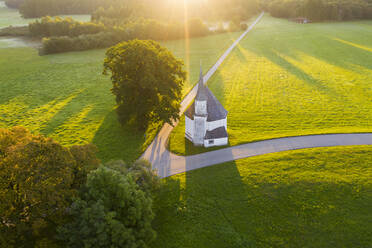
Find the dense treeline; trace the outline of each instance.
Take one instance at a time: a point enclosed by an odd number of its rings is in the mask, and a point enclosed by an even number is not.
[[[33,135],[24,128],[20,127],[15,127],[9,130],[0,128],[0,220],[0,247],[49,247],[53,248],[64,247],[145,247],[154,238],[155,233],[151,225],[154,215],[152,209],[153,196],[159,185],[158,177],[154,174],[149,163],[142,160],[129,165],[121,161],[107,163],[101,166],[95,155],[97,149],[92,145],[64,147],[51,139],[38,135]]]
[[[102,24],[74,22],[69,19],[63,19],[59,18],[53,19],[48,17],[30,24],[30,31],[32,35],[44,37],[43,42],[43,48],[40,54],[60,53],[70,51],[78,51],[91,49],[104,48],[114,45],[120,42],[135,39],[168,40],[179,39],[185,38],[185,25],[187,25],[188,33],[188,37],[195,37],[204,36],[212,33],[200,19],[191,19],[185,24],[180,22],[166,23],[151,19],[140,19],[128,22],[122,26],[103,26]]]
[[[121,37],[111,32],[101,32],[101,33],[89,35],[81,35],[77,37],[71,37],[65,36],[57,37],[43,38],[42,43],[42,48],[40,51],[41,55],[57,53],[61,53],[71,51],[80,51],[92,49],[105,48],[113,45],[121,41]]]
[[[0,31],[0,36],[30,36],[29,28],[26,26],[8,26],[10,27],[1,28]]]
[[[305,17],[310,19],[312,21],[324,21],[329,20],[342,21],[358,19],[372,19],[372,1],[368,0],[268,0],[262,3],[264,8],[271,13],[273,17],[288,18]]]
[[[246,19],[258,12],[258,0],[217,0],[205,1],[189,0],[187,1],[161,0],[71,0],[6,0],[8,6],[19,8],[22,15],[27,18],[40,17],[50,15],[50,16],[68,14],[91,14],[100,8],[107,9],[126,9],[120,17],[127,16],[134,13],[136,17],[140,17],[164,20],[183,20],[186,16],[189,18],[195,18],[225,20],[231,20],[235,18]]]
[[[38,19],[34,22],[29,24],[29,28],[31,35],[36,36],[42,37],[61,36],[67,36],[74,37],[85,34],[94,34],[105,31],[105,27],[103,24],[90,22],[80,22],[76,21],[71,18],[62,18],[58,17],[54,18],[48,17],[44,17],[39,21]]]
[[[16,8],[18,9],[21,5],[22,3],[23,5],[24,0],[5,0],[5,4],[10,8]]]
[[[26,18],[33,18],[45,16],[50,15],[50,16],[66,14],[90,14],[101,6],[107,8],[114,5],[118,1],[112,0],[62,0],[64,1],[56,0],[6,0],[7,5],[19,8],[21,14]]]
[[[372,18],[372,0],[216,0],[204,1],[188,0],[186,3],[172,0],[69,0],[59,1],[61,0],[6,0],[6,4],[10,7],[19,8],[21,13],[24,17],[40,17],[48,15],[75,14],[92,14],[93,19],[103,22],[120,22],[127,18],[138,17],[155,19],[165,21],[183,20],[186,18],[201,18],[204,20],[225,20],[223,21],[245,20],[251,17],[263,9],[266,10],[276,17],[289,18],[304,16],[316,21],[333,20],[347,20]]]

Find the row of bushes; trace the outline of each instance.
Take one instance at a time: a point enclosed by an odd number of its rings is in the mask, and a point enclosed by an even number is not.
[[[90,14],[97,10],[100,6],[108,8],[113,5],[118,1],[114,0],[57,0],[6,0],[6,6],[14,8],[18,8],[22,16],[26,18],[33,18],[46,16],[50,15],[51,16],[67,14]]]
[[[181,23],[166,24],[155,20],[142,19],[128,23],[124,26],[120,27],[104,27],[99,25],[97,29],[83,29],[84,25],[65,25],[63,21],[57,21],[47,22],[45,18],[45,21],[37,22],[30,24],[30,30],[33,35],[37,35],[45,37],[43,40],[43,47],[40,54],[45,54],[58,53],[70,51],[77,51],[93,49],[104,48],[111,46],[120,42],[135,39],[167,40],[180,39],[185,38],[185,26]],[[199,19],[193,19],[187,23],[190,37],[204,36],[211,33],[205,24]],[[94,32],[90,33],[84,31],[99,31],[101,27],[102,32]]]
[[[140,161],[130,164],[119,161],[102,164],[96,157],[96,149],[93,145],[75,146],[67,148],[50,139],[37,135],[33,135],[24,128],[20,127],[15,127],[9,130],[0,128],[0,209],[1,213],[0,232],[0,247],[14,248],[19,247],[48,247],[52,248],[65,247],[145,247],[156,236],[151,223],[154,217],[152,209],[153,196],[160,184],[158,177],[153,172],[150,164],[144,161]]]
[[[17,8],[17,9],[23,4],[24,0],[5,0],[6,7],[7,5],[10,8]]]
[[[97,15],[113,18],[121,19],[133,14],[136,18],[141,17],[162,20],[183,20],[187,10],[187,17],[220,20],[231,20],[234,18],[247,19],[258,12],[258,0],[224,0],[202,1],[186,1],[180,5],[180,1],[158,0],[127,0],[123,1],[113,0],[25,0],[6,0],[7,5],[11,7],[19,8],[21,14],[27,18],[33,18],[37,17],[73,14],[92,14],[100,8],[110,11],[103,13],[101,10]]]
[[[114,45],[120,42],[136,39],[147,40],[155,40],[159,41],[166,40],[184,39],[186,35],[189,37],[197,37],[204,36],[215,33],[219,33],[229,31],[233,32],[241,30],[246,30],[248,26],[244,23],[239,26],[231,22],[228,30],[221,28],[211,32],[206,25],[199,19],[192,19],[187,24],[177,23],[166,24],[155,20],[142,19],[132,22],[128,22],[124,27],[106,27],[103,32],[95,33],[84,33],[69,35],[71,33],[66,31],[64,36],[56,35],[49,37],[47,36],[43,38],[42,42],[43,46],[40,52],[41,55],[66,52],[71,51],[77,51],[104,48]],[[185,25],[187,25],[188,32],[185,34]],[[53,32],[52,33],[57,34],[57,32]]]
[[[208,35],[210,32],[207,26],[203,23],[201,19],[191,19],[186,24],[179,22],[168,23],[162,22],[152,19],[144,19],[142,18],[126,22],[119,26],[106,25],[96,22],[79,22],[69,18],[62,18],[58,17],[54,18],[49,17],[45,17],[41,19],[29,24],[30,35],[42,37],[63,36],[76,37],[80,35],[93,34],[108,31],[122,33],[122,30],[126,30],[129,35],[127,38],[149,39],[160,40],[167,40],[184,38],[185,34],[185,24],[188,28],[190,37],[195,37]]]
[[[134,6],[122,5],[120,6],[116,6],[115,9],[112,5],[111,7],[106,9],[102,7],[98,8],[95,12],[92,13],[91,17],[92,21],[96,22],[100,22],[110,26],[119,26],[123,24],[129,19],[134,17],[135,15],[139,16],[138,12],[140,11],[138,7]]]
[[[272,0],[263,5],[274,17],[285,18],[306,17],[314,21],[324,21],[328,20],[343,21],[358,19],[372,19],[372,2],[367,0]]]
[[[34,22],[29,24],[29,29],[32,36],[46,37],[57,36],[66,36],[75,37],[84,34],[94,34],[99,33],[105,31],[105,27],[103,24],[90,22],[80,22],[76,21],[71,18],[62,18],[58,17],[54,18],[48,17],[44,17],[39,21],[38,19]]]
[[[30,36],[29,28],[26,26],[19,26],[21,27],[15,26],[8,26],[10,27],[1,28],[0,31],[0,36]]]
[[[100,32],[102,33],[87,35],[82,35],[75,37],[71,37],[65,36],[57,37],[43,38],[42,43],[42,48],[40,51],[40,55],[68,52],[69,51],[80,51],[92,49],[106,48],[127,39],[122,39],[125,35],[117,33],[109,32]]]
[[[143,19],[127,23],[123,28],[128,31],[129,35],[129,39],[143,39],[162,40],[166,40],[183,39],[187,35],[190,37],[197,37],[209,35],[211,33],[206,25],[202,21],[201,19],[192,19],[185,23],[177,22],[169,23],[165,23],[157,21],[153,19]],[[188,34],[184,33],[187,25]]]

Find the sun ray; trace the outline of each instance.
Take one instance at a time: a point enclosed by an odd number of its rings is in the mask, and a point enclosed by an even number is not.
[[[189,31],[187,23],[188,17],[188,13],[187,0],[183,0],[184,8],[184,20],[185,44],[185,52],[186,56],[185,61],[185,67],[188,73],[189,71],[190,73],[190,57],[189,53],[190,49],[190,40]]]

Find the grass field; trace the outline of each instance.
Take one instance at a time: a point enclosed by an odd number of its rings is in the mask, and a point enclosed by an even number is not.
[[[372,247],[372,159],[372,147],[342,147],[305,150],[260,156],[205,168],[164,179],[165,185],[162,189],[156,202],[156,212],[155,227],[159,235],[152,247],[162,248],[173,247],[212,247],[216,248],[247,247],[315,247]]]
[[[0,28],[6,27],[11,25],[16,26],[22,25],[26,25],[30,22],[31,22],[37,19],[26,19],[22,18],[17,9],[11,9],[7,7],[3,1],[0,1]],[[82,21],[89,21],[90,19],[90,15],[67,15],[77,20]],[[68,17],[66,16],[61,16],[64,17]]]
[[[240,44],[239,48],[235,50],[217,73],[208,84],[210,88],[228,111],[228,131],[230,138],[230,146],[253,141],[288,136],[329,133],[372,132],[372,21],[340,23],[325,23],[302,25],[266,16]],[[172,133],[170,140],[170,149],[179,154],[192,154],[206,151],[206,149],[194,148],[184,137],[184,118]]]
[[[114,97],[110,91],[111,86],[110,78],[102,75],[103,63],[105,50],[100,50],[52,55],[39,57],[35,49],[27,48],[9,48],[9,40],[0,44],[0,127],[9,127],[17,125],[25,126],[35,132],[41,133],[53,138],[65,145],[83,144],[93,142],[99,149],[99,157],[104,161],[112,159],[123,159],[129,161],[136,159],[146,147],[155,135],[160,125],[150,127],[146,134],[134,131],[129,127],[122,127],[118,124],[114,110]],[[206,67],[210,67],[240,33],[227,33],[190,40],[187,54],[184,41],[174,41],[162,43],[167,47],[179,58],[187,60],[189,65],[190,79],[185,86],[185,93],[198,78],[200,59]]]

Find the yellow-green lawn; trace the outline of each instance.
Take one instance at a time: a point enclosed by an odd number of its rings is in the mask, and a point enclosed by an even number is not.
[[[131,161],[138,158],[156,134],[161,124],[152,125],[145,133],[136,131],[130,127],[121,127],[118,123],[114,109],[115,103],[114,97],[110,91],[112,85],[108,76],[103,76],[102,73],[105,50],[99,50],[39,56],[37,50],[25,47],[12,47],[12,40],[0,38],[0,128],[7,128],[18,125],[24,126],[34,132],[43,134],[53,138],[64,145],[73,145],[91,143],[95,144],[99,150],[98,156],[104,161],[115,159],[121,159]],[[182,40],[165,42],[162,44],[167,47],[179,58],[188,62],[185,69],[189,72],[190,76],[184,87],[185,94],[198,79],[200,59],[206,68],[212,66],[225,49],[239,36],[241,32],[237,32],[192,39],[188,42]]]
[[[158,248],[180,247],[184,248],[209,247],[217,248],[254,247],[266,248],[279,247],[297,248],[302,247],[312,248],[357,247],[366,248],[372,246],[372,214],[371,210],[372,200],[372,147],[339,147],[313,149],[272,154],[245,159],[209,167],[177,175],[166,179],[155,204],[156,208],[156,218],[154,224],[158,237],[151,247]]]
[[[286,20],[265,16],[261,22],[254,28],[235,50],[208,84],[209,87],[229,112],[228,119],[228,130],[231,146],[258,140],[290,136],[330,133],[372,132],[372,21],[340,23],[322,23],[303,25],[290,22]],[[184,137],[184,117],[173,132],[170,139],[170,149],[179,154],[203,153],[206,149],[194,148]]]
[[[30,22],[34,21],[38,18],[33,18],[27,19],[23,18],[17,9],[13,9],[9,8],[6,6],[4,1],[0,1],[0,29],[11,25],[14,26],[19,26],[26,25]],[[90,15],[62,15],[62,17],[71,17],[77,20],[82,21],[89,21],[90,19]]]

